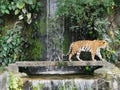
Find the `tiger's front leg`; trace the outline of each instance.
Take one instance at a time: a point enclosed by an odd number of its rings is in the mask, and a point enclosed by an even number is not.
[[[103,56],[99,53],[101,52],[97,52],[96,54],[99,58],[100,60],[105,61],[102,57]]]
[[[77,52],[76,57],[79,61],[83,61],[78,57],[80,56],[80,52]]]
[[[96,54],[99,58],[100,60],[105,61],[102,57],[101,52],[100,54],[100,49],[97,49]]]
[[[95,58],[95,53],[93,52],[91,52],[92,57],[92,61],[96,61]]]

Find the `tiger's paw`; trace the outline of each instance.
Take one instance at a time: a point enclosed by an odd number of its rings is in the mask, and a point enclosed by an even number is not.
[[[92,60],[95,62],[96,60],[97,59]]]
[[[69,62],[72,62],[72,60],[69,60]]]
[[[81,59],[78,61],[83,62],[83,60]]]
[[[104,59],[102,59],[102,61],[107,61]]]

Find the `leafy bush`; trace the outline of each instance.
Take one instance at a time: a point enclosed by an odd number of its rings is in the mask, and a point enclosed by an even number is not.
[[[23,38],[21,36],[21,31],[22,27],[21,26],[17,26],[13,29],[9,30],[7,30],[7,33],[3,36],[2,37],[0,41],[1,42],[0,57],[0,63],[2,63],[2,65],[7,65],[8,63],[12,63],[19,59],[19,61],[22,57],[22,47],[21,49],[22,45]]]
[[[97,18],[102,18],[103,14],[107,12],[110,14],[112,12],[112,8],[114,5],[114,1],[112,0],[58,0],[58,7],[59,5],[58,9],[59,8],[57,13],[59,14],[57,15],[64,16],[66,18],[67,16],[67,20],[69,17],[71,24],[71,28],[74,30],[75,27],[78,26],[81,28],[87,29],[89,30],[93,30],[94,28],[94,23]]]
[[[0,0],[0,16],[2,16],[6,14],[11,14],[18,17],[20,19],[18,20],[23,20],[27,22],[29,25],[32,21],[33,17],[35,18],[35,17],[37,13],[40,9],[41,4],[40,1],[34,0]]]
[[[120,33],[118,28],[116,27],[112,28],[114,27],[112,26],[110,21],[106,19],[103,18],[101,19],[98,18],[95,22],[95,30],[99,33],[98,38],[99,39],[104,39],[108,42],[109,50],[103,51],[105,50],[102,50],[104,58],[107,60],[112,61],[110,62],[115,62],[120,59],[118,58],[120,57],[118,57],[120,53],[119,51],[120,49],[119,50],[120,44],[120,40],[119,36],[120,38]],[[114,22],[113,20],[112,23]]]
[[[11,72],[9,72],[9,85],[8,90],[24,90],[22,89],[23,83],[23,82],[21,78],[17,75],[15,75]]]

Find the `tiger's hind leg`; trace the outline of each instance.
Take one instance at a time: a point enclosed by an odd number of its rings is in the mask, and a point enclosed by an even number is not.
[[[74,54],[70,53],[69,56],[69,61],[71,62],[73,60],[71,59]]]

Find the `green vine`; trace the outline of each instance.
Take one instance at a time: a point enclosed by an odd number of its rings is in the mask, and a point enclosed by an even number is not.
[[[22,37],[21,36],[21,31],[22,27],[21,26],[17,26],[13,29],[9,30],[7,30],[7,33],[3,36],[1,38],[0,42],[1,42],[0,57],[0,63],[2,63],[2,65],[6,65],[10,63],[12,63],[19,59],[20,61],[22,58],[22,52],[23,54],[22,49],[21,47],[23,43],[22,42],[24,41]]]

